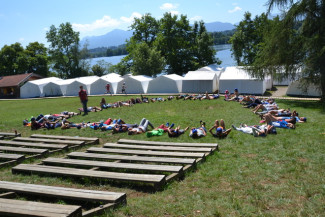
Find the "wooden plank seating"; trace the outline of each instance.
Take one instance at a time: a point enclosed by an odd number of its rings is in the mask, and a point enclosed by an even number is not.
[[[82,189],[70,188],[59,187],[43,185],[27,184],[23,183],[0,181],[0,191],[5,192],[14,192],[19,195],[29,195],[41,197],[51,198],[66,199],[74,201],[98,202],[103,203],[122,203],[122,204],[126,202],[126,194],[122,193],[105,191],[98,191]]]
[[[7,145],[23,147],[33,147],[37,148],[52,149],[65,149],[69,146],[68,145],[54,144],[36,143],[23,142],[8,140],[4,140],[6,141],[0,141],[0,145]]]
[[[48,203],[36,202],[17,200],[0,198],[0,216],[5,216],[38,217],[44,216],[45,217],[60,217],[64,216],[71,217],[82,217],[82,210],[80,206],[71,205],[53,204]]]
[[[79,141],[63,140],[47,139],[30,138],[24,137],[17,137],[12,140],[19,141],[31,142],[46,143],[59,144],[74,145],[78,145],[80,146],[85,144],[85,142],[83,141]]]
[[[70,158],[82,158],[96,160],[114,160],[132,162],[139,162],[160,163],[178,164],[185,165],[192,165],[196,163],[196,159],[186,158],[174,158],[154,157],[134,156],[119,155],[103,154],[88,153],[80,152],[72,152],[67,155]]]
[[[19,137],[22,135],[20,133],[16,133],[18,134],[14,133],[2,132],[0,132],[0,136],[3,137]]]
[[[39,154],[43,155],[48,153],[49,152],[48,149],[42,149],[28,148],[14,147],[4,146],[0,146],[0,150],[6,152],[20,153],[29,154]]]
[[[23,155],[14,154],[0,153],[0,160],[14,160],[21,161],[25,159],[25,156]]]
[[[99,144],[99,138],[85,137],[80,137],[64,136],[48,135],[38,134],[34,134],[29,137],[36,138],[40,138],[53,139],[70,140],[84,141],[88,144]]]
[[[65,166],[75,166],[92,168],[93,167],[97,167],[103,169],[109,169],[113,168],[118,169],[135,170],[146,171],[167,172],[181,173],[184,167],[180,166],[161,165],[145,164],[137,164],[110,162],[86,160],[66,159],[58,158],[48,158],[41,161],[46,165]]]
[[[12,168],[12,173],[16,174],[17,173],[30,173],[28,174],[34,173],[50,175],[56,175],[74,177],[84,177],[102,179],[113,181],[118,181],[139,182],[154,184],[153,185],[158,188],[164,184],[166,180],[165,179],[165,175],[141,174],[109,172],[80,169],[60,167],[37,165],[20,164]]]
[[[106,143],[105,145],[104,143],[104,148],[113,148],[132,149],[153,150],[168,151],[174,151],[193,152],[210,152],[213,150],[210,148],[190,147],[182,147],[164,146],[158,146],[140,145],[130,145],[111,143]]]
[[[137,155],[156,156],[161,156],[176,157],[180,157],[199,158],[203,158],[205,157],[205,153],[197,153],[177,152],[172,152],[152,151],[134,150],[122,149],[102,148],[90,147],[92,148],[87,149],[87,152],[104,153],[109,153],[128,154]]]
[[[18,163],[23,161],[25,158],[25,156],[24,155],[16,154],[0,153],[0,168],[11,165],[14,165]]]
[[[172,146],[191,147],[201,147],[216,148],[216,149],[218,148],[218,144],[214,143],[178,143],[166,142],[150,141],[134,140],[124,139],[120,139],[119,138],[118,143],[125,144],[145,145],[149,145],[152,146],[156,145],[161,146]]]

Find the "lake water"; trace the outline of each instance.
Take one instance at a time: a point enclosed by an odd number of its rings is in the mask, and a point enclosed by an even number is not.
[[[231,49],[230,51],[231,45],[227,44],[224,45],[216,45],[215,48],[217,51],[216,57],[220,59],[222,62],[220,66],[223,67],[231,66],[235,66],[236,64],[235,60],[231,57]],[[95,58],[90,59],[90,65],[92,66],[96,64],[97,62],[98,61],[103,60],[106,62],[108,62],[114,65],[118,64],[125,55],[120,55],[122,56],[103,57]]]

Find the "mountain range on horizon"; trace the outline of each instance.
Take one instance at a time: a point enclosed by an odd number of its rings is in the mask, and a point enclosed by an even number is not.
[[[111,31],[104,35],[98,36],[89,36],[85,37],[80,41],[80,45],[83,46],[87,41],[88,45],[88,49],[92,49],[102,47],[107,47],[118,46],[126,43],[126,40],[130,39],[133,35],[133,31],[117,29],[115,29]],[[211,23],[205,23],[206,28],[208,32],[218,32],[230,30],[234,29],[235,27],[234,25],[230,23],[217,22],[213,22]]]

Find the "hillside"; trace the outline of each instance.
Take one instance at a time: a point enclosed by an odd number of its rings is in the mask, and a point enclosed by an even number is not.
[[[83,38],[80,42],[80,43],[82,47],[84,43],[88,42],[88,49],[92,49],[101,47],[105,47],[118,46],[126,43],[126,40],[130,38],[132,36],[133,32],[134,31],[127,31],[119,29],[116,29],[104,35],[98,36],[90,36]],[[234,29],[235,27],[233,24],[229,23],[215,22],[211,22],[213,23],[207,23],[205,24],[208,32],[218,32],[230,30]]]

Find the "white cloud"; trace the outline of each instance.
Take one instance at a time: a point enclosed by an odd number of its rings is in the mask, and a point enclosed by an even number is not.
[[[84,32],[90,32],[99,29],[110,27],[116,27],[120,25],[120,21],[116,19],[114,19],[109,16],[105,15],[102,19],[97,20],[90,24],[79,24],[73,23],[72,25],[75,31]]]
[[[168,3],[164,3],[161,7],[160,5],[160,9],[163,10],[170,10],[178,8],[179,5],[177,4]]]
[[[238,3],[232,3],[233,7],[234,6],[238,5]]]
[[[202,17],[200,16],[196,16],[189,19],[189,20],[193,22],[196,21],[202,20]]]
[[[240,11],[243,9],[238,6],[237,5],[234,9],[230,10],[228,10],[229,13],[233,13],[239,11]]]
[[[124,17],[124,16],[120,18],[123,22],[128,23],[132,23],[134,20],[134,18],[141,18],[142,16],[141,14],[137,12],[133,12],[131,16],[129,17]]]
[[[49,28],[48,27],[44,27],[43,30],[45,31],[49,31]]]
[[[23,38],[19,38],[19,42],[22,42],[26,39]]]

